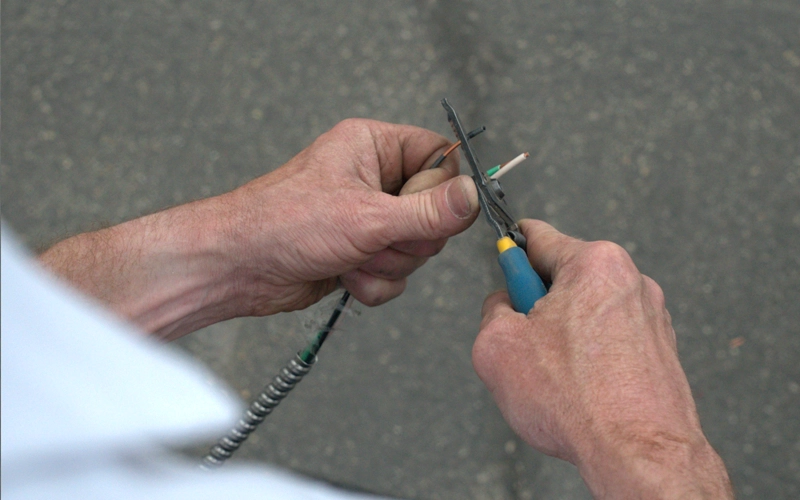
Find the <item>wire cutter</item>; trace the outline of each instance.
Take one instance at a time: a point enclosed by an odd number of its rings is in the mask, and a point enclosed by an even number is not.
[[[446,98],[441,102],[446,111],[448,118],[472,172],[472,177],[477,188],[479,202],[489,224],[497,235],[498,260],[504,274],[509,295],[516,311],[526,314],[532,309],[536,301],[547,293],[545,286],[540,278],[533,269],[527,257],[526,250],[527,243],[504,199],[504,193],[498,180],[490,178],[483,170],[469,142],[471,138],[484,130],[484,127],[469,133],[465,133],[457,114]]]

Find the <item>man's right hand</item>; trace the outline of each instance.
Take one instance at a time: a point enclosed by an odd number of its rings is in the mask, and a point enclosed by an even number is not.
[[[491,391],[506,420],[520,437],[542,452],[574,463],[596,498],[733,498],[725,466],[704,437],[687,379],[678,360],[675,335],[660,287],[651,279],[641,274],[625,250],[610,242],[583,242],[562,234],[542,221],[526,220],[520,225],[528,241],[528,256],[535,270],[553,286],[527,316],[514,311],[505,291],[490,295],[484,304],[481,330],[472,352],[476,372]]]

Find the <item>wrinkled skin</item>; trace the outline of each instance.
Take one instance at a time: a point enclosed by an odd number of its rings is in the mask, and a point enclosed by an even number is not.
[[[405,286],[405,278],[443,248],[448,237],[467,228],[474,221],[477,211],[477,197],[473,183],[466,176],[457,181],[449,195],[445,183],[458,173],[458,155],[452,155],[436,171],[427,169],[449,143],[443,138],[419,128],[397,126],[362,120],[350,120],[340,124],[271,175],[259,178],[230,194],[238,228],[262,227],[245,245],[262,255],[249,261],[260,263],[249,274],[265,286],[264,297],[282,296],[281,310],[302,308],[333,290],[337,278],[359,301],[368,305],[378,305],[400,294]],[[279,238],[265,238],[261,235],[277,234]]]
[[[565,236],[541,221],[521,221],[521,227],[528,241],[528,255],[535,270],[553,286],[527,316],[514,312],[506,292],[495,293],[485,300],[480,333],[472,350],[476,372],[491,391],[506,420],[520,437],[538,450],[576,464],[596,497],[623,498],[719,498],[731,495],[725,469],[702,432],[689,385],[678,360],[675,335],[660,287],[651,279],[641,274],[623,248],[609,242],[584,242]]]
[[[239,316],[264,315],[305,308],[334,290],[339,282],[364,304],[379,305],[397,296],[405,289],[406,277],[444,247],[447,238],[468,228],[477,217],[478,205],[475,184],[466,176],[454,179],[458,172],[458,155],[451,155],[437,170],[428,169],[449,143],[444,137],[420,128],[352,118],[340,123],[283,166],[227,194],[186,204],[100,231],[82,234],[57,244],[41,256],[42,263],[145,329],[169,340],[219,321]]]

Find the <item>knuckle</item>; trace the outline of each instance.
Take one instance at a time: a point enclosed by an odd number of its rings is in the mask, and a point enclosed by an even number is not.
[[[333,129],[338,132],[348,134],[360,134],[365,132],[369,133],[369,125],[370,121],[362,118],[347,118],[337,123]]]
[[[651,278],[645,275],[643,275],[644,286],[651,303],[656,307],[660,309],[666,309],[666,301],[664,293],[661,287]]]
[[[406,287],[407,282],[405,278],[394,280],[389,280],[377,278],[370,283],[366,285],[363,299],[357,297],[360,302],[369,307],[373,307],[381,305],[397,297],[402,294]]]
[[[395,160],[399,149],[395,140],[395,135],[391,133],[387,127],[387,124],[373,120],[361,118],[348,118],[338,123],[335,127],[337,132],[341,133],[351,141],[364,147],[371,147],[377,156],[379,164],[383,165],[393,160]]]
[[[354,294],[358,302],[362,304],[367,307],[375,307],[382,304],[378,301],[377,301],[375,296],[371,295],[367,295],[362,293],[363,294]]]
[[[387,201],[387,195],[375,192],[352,199],[347,203],[341,204],[340,208],[342,212],[342,221],[336,228],[342,230],[342,234],[349,237],[352,245],[366,253],[373,253],[381,250],[393,242],[392,228],[403,222],[390,217],[393,211]]]
[[[630,260],[628,253],[622,247],[615,243],[608,241],[596,241],[588,243],[585,252],[592,262],[601,265],[615,265],[620,262]]]
[[[378,260],[374,259],[361,268],[361,269],[375,277],[393,281],[402,279],[407,277],[426,262],[427,258],[417,257],[401,257],[389,258]]]
[[[499,354],[497,338],[500,331],[497,327],[498,321],[493,321],[481,329],[473,345],[472,354],[473,365],[480,376],[483,378],[482,373],[487,367],[495,365]]]
[[[427,246],[423,246],[423,248],[420,252],[419,256],[429,258],[438,255],[444,248],[448,240],[447,238],[442,238],[432,242]]]
[[[641,275],[626,250],[613,242],[606,241],[588,242],[579,259],[579,266],[581,270],[596,278],[612,283],[616,286],[633,287],[641,286]]]
[[[385,264],[368,263],[360,269],[377,278],[390,280],[402,277],[398,269]]]
[[[378,155],[386,152],[386,143],[387,139],[376,121],[360,118],[348,118],[336,124],[331,130],[332,135],[339,138],[356,151],[363,151],[368,148],[373,147]]]
[[[524,334],[521,324],[506,316],[493,318],[482,326],[472,347],[472,357],[473,365],[479,377],[487,384],[492,377],[491,373],[496,367],[504,365],[507,361],[509,352],[517,352],[524,347],[524,343],[519,340],[530,337]]]
[[[382,304],[389,299],[385,299],[381,296],[376,294],[369,294],[371,295],[366,295],[361,298],[359,298],[359,302],[363,303],[366,307],[374,307],[378,306]]]

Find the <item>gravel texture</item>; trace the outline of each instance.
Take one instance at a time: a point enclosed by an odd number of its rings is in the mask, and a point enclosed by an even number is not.
[[[511,1],[477,2],[435,1],[337,2],[100,0],[91,2],[9,0],[2,2],[2,214],[32,248],[41,248],[60,238],[231,189],[282,164],[341,119],[356,116],[420,125],[451,135],[438,100],[448,95],[469,128],[485,123],[489,131],[475,142],[487,167],[530,150],[530,160],[504,178],[508,198],[517,214],[545,219],[563,231],[587,239],[609,239],[626,247],[642,271],[662,284],[678,336],[681,354],[708,436],[727,463],[740,498],[795,498],[800,496],[800,90],[800,5],[795,1]],[[471,368],[470,353],[484,295],[502,284],[490,230],[481,219],[412,278],[404,297],[344,320],[343,330],[330,338],[315,369],[234,458],[265,461],[359,489],[408,498],[575,499],[589,497],[573,466],[540,455],[514,437]],[[308,321],[325,313],[306,312],[263,319],[239,319],[206,329],[177,342],[215,370],[248,400],[305,341]]]

